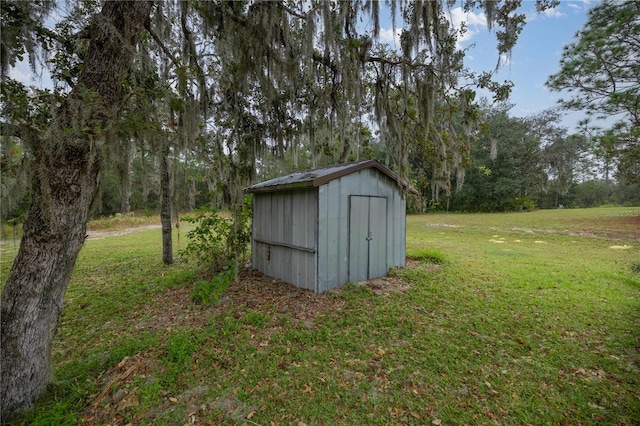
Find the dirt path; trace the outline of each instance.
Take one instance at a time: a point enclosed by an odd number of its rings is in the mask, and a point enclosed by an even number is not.
[[[87,240],[100,240],[109,237],[120,236],[142,231],[156,229],[161,229],[161,224],[151,224],[147,225],[144,225],[120,229],[110,230],[87,230]],[[19,244],[20,238],[15,240],[11,239],[1,240],[0,242],[0,246],[11,246]]]
[[[158,224],[149,224],[151,225],[146,225],[127,228],[114,230],[97,230],[87,231],[87,240],[98,240],[103,239],[109,237],[126,235],[137,232],[154,229],[160,229],[162,225]]]

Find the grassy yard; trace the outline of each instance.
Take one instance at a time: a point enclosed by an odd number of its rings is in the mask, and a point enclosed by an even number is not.
[[[214,304],[200,305],[192,302],[194,288],[206,284],[206,279],[189,265],[178,263],[168,268],[161,263],[160,229],[147,227],[136,232],[98,233],[86,242],[70,285],[53,352],[56,381],[31,414],[15,420],[14,424],[208,424],[283,425],[384,424],[459,425],[640,424],[640,208],[604,208],[584,210],[562,210],[509,214],[434,214],[408,217],[407,232],[408,268],[392,271],[390,277],[361,285],[350,285],[318,296],[245,270],[239,283],[231,285]],[[0,245],[2,282],[6,277],[15,249],[11,242]],[[185,247],[184,230],[180,241],[174,244]]]

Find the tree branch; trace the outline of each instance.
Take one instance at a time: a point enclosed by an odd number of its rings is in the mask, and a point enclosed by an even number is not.
[[[171,61],[176,67],[181,67],[179,60],[175,57],[158,36],[153,30],[150,25],[150,21],[146,21],[144,26],[147,31],[151,36],[164,53]]]

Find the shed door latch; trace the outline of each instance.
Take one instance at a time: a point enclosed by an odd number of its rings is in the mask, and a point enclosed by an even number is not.
[[[373,239],[372,234],[373,233],[369,232],[367,237],[366,238],[367,241],[371,241]]]

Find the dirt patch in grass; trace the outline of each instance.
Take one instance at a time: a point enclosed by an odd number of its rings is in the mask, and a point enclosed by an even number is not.
[[[218,302],[206,305],[196,305],[191,298],[191,287],[173,288],[158,296],[144,309],[140,310],[137,317],[132,318],[136,329],[154,332],[161,330],[169,331],[186,327],[199,328],[209,324],[209,318],[230,306],[237,308],[241,311],[249,309],[259,311],[274,311],[302,321],[312,321],[317,317],[326,313],[343,309],[345,300],[336,296],[344,289],[340,287],[321,294],[316,294],[310,291],[301,289],[248,268],[240,270],[238,282],[233,282],[223,294]],[[368,288],[376,295],[385,296],[406,291],[410,285],[400,277],[387,276],[359,283]]]
[[[570,227],[576,235],[583,236],[616,240],[623,239],[630,239],[640,241],[640,215],[636,214],[632,215],[617,215],[609,214],[601,217],[589,219],[578,219],[569,221]],[[630,212],[636,213],[634,210]]]
[[[87,240],[100,240],[108,237],[112,237],[121,236],[137,232],[148,230],[156,229],[160,229],[162,225],[156,224],[151,224],[147,225],[126,228],[122,229],[108,230],[87,230]]]
[[[104,373],[98,379],[101,384],[101,391],[95,395],[90,395],[91,402],[80,415],[84,424],[103,424],[122,425],[127,423],[127,412],[132,412],[131,408],[140,407],[140,397],[137,391],[139,387],[135,385],[136,379],[150,382],[156,379],[150,373],[157,370],[154,360],[154,356],[147,352],[124,358],[115,366]],[[139,416],[135,421],[140,422],[143,416]]]
[[[345,301],[332,296],[331,292],[316,294],[307,290],[300,289],[292,285],[264,275],[255,270],[244,268],[239,275],[239,282],[234,283],[228,288],[223,297],[235,306],[244,307],[255,310],[268,310],[273,309],[282,314],[288,314],[299,320],[313,320],[318,316],[333,310],[340,310],[343,306]]]
[[[395,293],[405,293],[410,287],[409,283],[403,279],[398,277],[380,277],[361,283],[369,288],[372,293],[378,296],[388,296]]]
[[[248,268],[240,270],[238,282],[231,283],[218,302],[205,305],[196,305],[191,298],[191,287],[173,288],[158,296],[134,318],[135,328],[155,332],[159,330],[169,331],[186,327],[199,328],[208,325],[211,317],[232,306],[238,310],[240,315],[245,310],[268,311],[273,310],[279,313],[289,315],[298,320],[313,320],[318,316],[330,311],[342,309],[345,300],[332,296],[333,292],[318,294],[301,289]]]
[[[640,216],[633,216],[629,217],[606,217],[600,220],[585,220],[583,219],[576,221],[567,229],[540,229],[532,228],[514,227],[510,230],[530,234],[555,234],[598,239],[617,240],[628,239],[640,241]]]

